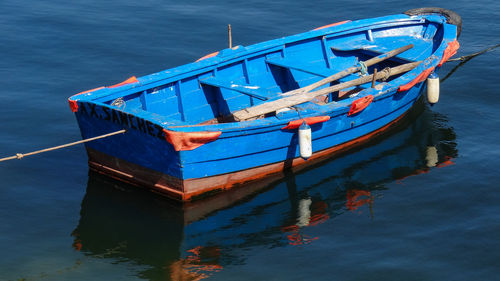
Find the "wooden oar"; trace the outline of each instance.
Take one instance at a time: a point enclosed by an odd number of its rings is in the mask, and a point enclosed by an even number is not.
[[[342,78],[350,74],[357,72],[361,70],[361,66],[354,66],[325,78],[319,81],[305,87],[283,93],[282,96],[287,96],[305,92],[309,92],[315,89],[328,83],[330,83]],[[409,49],[413,48],[414,44],[410,44],[393,50],[365,61],[364,60],[364,64],[368,67],[400,54]]]
[[[373,79],[374,74],[365,76],[333,86],[325,88],[312,92],[306,92],[297,94],[251,107],[233,113],[233,117],[235,121],[243,121],[248,119],[275,111],[280,109],[289,107],[309,101],[316,97],[338,91],[349,87],[361,85],[370,82],[374,79],[378,80],[410,71],[422,62],[414,62],[405,64],[378,72]]]

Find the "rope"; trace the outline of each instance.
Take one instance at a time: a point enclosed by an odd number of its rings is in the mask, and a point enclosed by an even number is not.
[[[452,59],[450,59],[446,62],[460,61],[464,61],[471,58],[482,54],[492,50],[500,46],[500,44],[498,44],[493,46],[492,46],[475,53],[468,55],[467,55]]]
[[[448,60],[447,62],[454,61],[460,61],[460,63],[455,66],[444,78],[440,79],[442,83],[449,78],[452,74],[469,61],[475,57],[482,54],[492,50],[500,46],[500,43],[496,45],[492,46],[481,51],[468,55]]]
[[[16,159],[21,159],[24,157],[42,153],[59,149],[84,143],[89,142],[95,140],[104,138],[119,134],[125,133],[127,131],[124,129],[118,131],[98,136],[82,140],[66,144],[53,147],[35,151],[27,153],[21,154],[23,153],[16,153],[16,155],[8,157],[2,158],[1,157],[0,162]]]
[[[391,76],[391,68],[389,67],[387,67],[385,68],[380,72],[384,73],[384,77],[383,77],[380,79],[378,79],[384,82]]]
[[[360,66],[360,71],[363,76],[367,74],[368,73],[366,64],[362,61],[359,61],[358,63]]]

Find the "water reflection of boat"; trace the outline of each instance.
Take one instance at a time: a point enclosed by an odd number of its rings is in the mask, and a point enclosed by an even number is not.
[[[305,245],[321,238],[307,232],[308,227],[317,225],[349,211],[359,211],[362,206],[369,206],[383,194],[387,183],[405,181],[407,177],[424,173],[436,167],[450,165],[457,154],[454,131],[447,126],[443,117],[427,110],[420,114],[424,105],[420,104],[417,111],[409,115],[409,120],[390,136],[355,151],[300,171],[291,172],[284,178],[229,192],[197,202],[193,205],[180,204],[90,172],[86,196],[82,201],[81,218],[74,232],[74,248],[91,257],[122,260],[148,267],[139,273],[139,277],[146,279],[199,280],[223,269],[226,265],[243,262],[245,258],[235,254],[235,249],[269,246]]]

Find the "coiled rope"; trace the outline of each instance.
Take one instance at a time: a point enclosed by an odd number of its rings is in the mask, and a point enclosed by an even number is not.
[[[360,67],[360,71],[362,76],[368,75],[367,74],[368,72],[366,64],[362,61],[359,61],[358,63]]]
[[[57,146],[39,150],[27,153],[16,153],[16,155],[8,157],[2,158],[1,157],[0,162],[7,161],[7,160],[20,159],[25,158],[23,157],[34,155],[46,152],[56,150],[67,147],[92,141],[108,137],[119,134],[125,133],[127,131],[124,129],[118,131],[98,136],[70,143]]]

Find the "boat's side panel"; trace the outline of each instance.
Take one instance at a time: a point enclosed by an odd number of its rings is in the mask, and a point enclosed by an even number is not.
[[[367,142],[372,138],[390,128],[408,110],[410,109],[412,104],[409,104],[390,114],[385,116],[380,120],[380,124],[384,124],[383,126],[364,135],[359,136],[341,144],[316,152],[307,160],[298,157],[276,163],[261,166],[231,173],[201,178],[197,178],[185,180],[185,186],[186,198],[189,199],[194,196],[200,195],[211,190],[225,190],[231,188],[236,185],[247,182],[260,179],[276,173],[282,173],[287,169],[299,166],[306,167],[304,166],[312,165],[332,156],[336,153],[340,153],[344,151]],[[352,130],[348,131],[353,135],[357,134]]]
[[[107,175],[130,183],[152,188],[154,191],[159,192],[177,200],[188,201],[201,197],[205,194],[229,189],[244,183],[255,181],[259,181],[264,178],[269,178],[273,175],[277,175],[282,174],[285,170],[295,167],[294,172],[308,166],[312,165],[360,145],[371,141],[376,137],[381,135],[395,126],[412,104],[407,105],[381,119],[386,122],[384,126],[362,136],[339,145],[314,153],[311,158],[305,160],[300,157],[286,161],[251,168],[237,172],[207,177],[183,180],[182,182],[175,178],[161,173],[100,152],[89,148],[89,153],[96,161],[89,161],[90,167],[94,170]],[[178,185],[183,185],[183,191],[179,192]]]
[[[198,178],[235,172],[248,169],[252,167],[265,165],[299,157],[298,138],[297,129],[287,130],[274,127],[249,132],[235,136],[225,137],[223,133],[218,140],[206,144],[192,151],[181,151],[181,157],[184,179]],[[420,83],[409,91],[396,93],[386,98],[375,101],[359,114],[347,116],[347,110],[338,115],[328,121],[312,125],[313,152],[321,151],[357,138],[376,130],[397,118],[410,107],[418,97],[424,83]]]
[[[176,161],[178,154],[170,148],[170,144],[156,136],[149,142],[130,142],[134,137],[119,136],[102,143],[97,142],[87,144],[90,168],[125,181],[150,187],[179,200],[188,200],[192,197],[214,190],[223,190],[242,183],[263,178],[296,166],[308,166],[339,152],[367,141],[372,137],[384,131],[408,110],[419,96],[422,84],[406,92],[381,100],[378,105],[370,108],[379,114],[377,119],[365,124],[357,123],[373,113],[368,111],[346,121],[347,116],[332,121],[328,124],[319,124],[313,132],[313,146],[315,154],[307,161],[299,157],[296,131],[275,130],[265,131],[252,135],[242,135],[238,141],[231,138],[216,140],[191,151],[181,151],[182,163]],[[219,158],[212,161],[188,163],[188,155],[196,159],[208,154],[212,157],[217,157],[221,153],[236,155],[230,158]],[[254,148],[255,153],[241,155],[240,149]],[[83,130],[88,134],[98,134],[105,128],[95,128],[91,131]],[[78,121],[83,122],[91,117],[82,115]],[[133,129],[129,129],[127,135],[135,133]],[[385,108],[393,105],[393,111]],[[145,160],[141,163],[137,158]]]
[[[123,129],[127,129],[126,133],[113,136],[102,140],[98,140],[86,143],[86,147],[88,152],[89,161],[100,163],[118,170],[122,170],[118,163],[112,163],[105,158],[96,159],[94,154],[90,151],[96,151],[151,169],[178,179],[182,179],[182,172],[180,164],[179,155],[165,139],[163,128],[155,123],[121,111],[111,109],[103,105],[99,105],[83,102],[78,102],[78,109],[76,115],[83,138],[89,138]],[[181,185],[175,187],[181,191]]]

